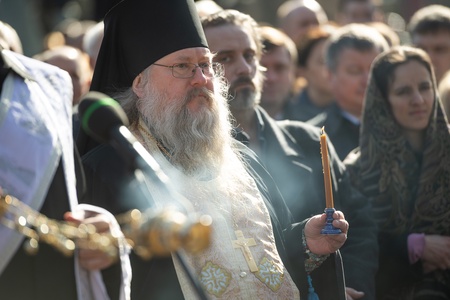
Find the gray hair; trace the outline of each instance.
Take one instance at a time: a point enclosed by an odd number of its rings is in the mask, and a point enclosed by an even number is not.
[[[222,26],[227,25],[235,25],[247,29],[251,36],[255,42],[257,47],[257,56],[259,59],[262,55],[263,48],[258,24],[251,16],[238,11],[230,9],[227,9],[222,11],[209,15],[201,19],[203,29]]]

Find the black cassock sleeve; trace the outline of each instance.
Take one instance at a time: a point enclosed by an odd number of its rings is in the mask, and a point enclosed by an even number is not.
[[[271,217],[277,248],[278,251],[289,273],[297,285],[300,291],[301,298],[304,299],[308,293],[308,284],[307,275],[305,269],[305,251],[302,241],[302,232],[308,219],[298,223],[293,223],[293,218],[279,190],[272,177],[259,161],[257,155],[242,143],[239,147],[248,164],[247,168],[249,172],[255,180],[262,195]],[[328,259],[319,267],[310,274],[315,291],[318,295],[320,300],[346,300],[344,273],[341,256],[338,250],[335,254],[330,255]]]

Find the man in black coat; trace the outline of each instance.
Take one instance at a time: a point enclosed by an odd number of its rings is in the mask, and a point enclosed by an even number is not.
[[[296,221],[300,221],[324,210],[325,204],[324,179],[322,169],[320,146],[320,129],[301,122],[287,121],[275,121],[259,105],[263,76],[258,60],[262,54],[262,47],[256,29],[256,23],[247,15],[233,11],[223,11],[204,18],[202,22],[211,50],[216,52],[215,61],[223,63],[227,80],[230,84],[229,94],[233,97],[229,101],[230,109],[236,121],[236,138],[254,150],[274,180]],[[351,187],[346,172],[331,143],[329,143],[330,155],[332,165],[333,193],[337,209],[343,211],[352,225],[346,244],[341,249],[344,264],[347,295],[359,300],[365,294],[364,299],[374,299],[374,276],[377,269],[377,246],[375,224],[371,218],[367,201]]]
[[[349,24],[338,29],[332,34],[327,42],[325,58],[328,77],[335,102],[330,108],[311,119],[306,122],[319,127],[325,126],[327,133],[334,145],[339,158],[343,161],[348,154],[359,145],[359,136],[360,120],[364,98],[367,86],[370,69],[373,59],[379,54],[388,48],[388,44],[384,38],[376,29],[364,24]]]

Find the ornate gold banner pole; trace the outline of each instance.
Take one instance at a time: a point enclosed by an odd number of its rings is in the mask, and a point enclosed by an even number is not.
[[[162,209],[158,211],[149,209],[148,211],[133,210],[117,216],[118,222],[128,243],[137,254],[145,259],[161,256],[168,256],[173,252],[181,248],[192,253],[200,251],[208,247],[210,243],[211,218],[206,215],[195,218],[189,218],[180,212],[168,209]],[[51,219],[33,209],[11,195],[0,195],[0,223],[22,234],[28,238],[24,246],[28,254],[35,254],[38,250],[39,243],[43,242],[48,244],[68,256],[72,255],[76,248],[100,250],[115,258],[118,254],[118,245],[117,238],[109,233],[97,233],[95,226],[83,224],[77,225],[70,222]]]

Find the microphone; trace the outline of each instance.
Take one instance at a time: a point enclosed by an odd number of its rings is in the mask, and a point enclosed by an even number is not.
[[[189,251],[196,252],[209,246],[211,217],[206,215],[201,216],[195,219],[187,217],[181,213],[172,209],[157,210],[152,208],[143,213],[136,210],[117,216],[118,220],[129,224],[132,232],[128,234],[124,232],[126,236],[130,237],[134,244],[134,249],[142,258],[149,258],[153,256],[162,256],[167,255],[181,247]],[[152,178],[169,198],[176,199],[173,192],[169,187],[169,179],[155,159],[143,146],[126,127],[129,123],[127,116],[117,101],[100,92],[92,91],[86,94],[79,105],[79,114],[82,128],[92,137],[102,143],[110,142],[128,162],[133,171],[141,171]]]
[[[168,178],[156,161],[137,140],[127,127],[129,123],[127,116],[117,101],[102,93],[93,91],[86,94],[80,103],[78,109],[82,128],[86,131],[86,133],[101,143],[111,143],[126,161],[128,166],[133,170],[140,169],[159,183],[167,184]]]

